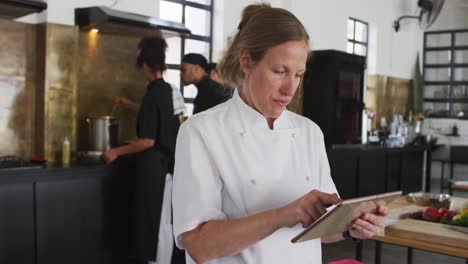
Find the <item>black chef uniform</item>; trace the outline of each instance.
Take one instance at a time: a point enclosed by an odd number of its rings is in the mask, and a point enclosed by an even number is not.
[[[150,82],[141,104],[137,119],[137,134],[138,138],[149,138],[155,140],[155,145],[151,148],[137,154],[136,159],[135,198],[134,243],[135,257],[140,261],[144,261],[155,260],[156,255],[162,206],[166,175],[168,173],[173,173],[175,147],[179,124],[178,117],[174,115],[173,101],[172,96],[172,87],[161,78]]]
[[[207,76],[204,76],[196,85],[198,92],[196,97],[194,100],[194,107],[193,114],[201,112],[217,105],[226,101],[232,97],[232,91],[226,88],[217,82],[213,80]]]

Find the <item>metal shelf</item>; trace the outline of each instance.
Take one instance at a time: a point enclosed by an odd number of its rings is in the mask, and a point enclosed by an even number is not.
[[[468,48],[468,46],[453,46],[455,47],[447,46],[442,46],[440,47],[426,47],[424,51],[426,53],[430,51],[443,51],[460,50],[467,50]]]
[[[468,63],[464,63],[462,64],[426,64],[422,66],[425,68],[459,68],[468,67]]]
[[[451,99],[447,98],[423,98],[423,101],[426,102],[432,102],[449,103],[468,103],[468,98],[455,98]]]
[[[468,85],[468,81],[452,81],[454,82],[446,81],[424,81],[424,85],[453,85],[451,86],[458,85]]]
[[[448,80],[444,81],[426,81],[426,69],[447,69],[451,70],[468,68],[468,63],[456,63],[453,53],[458,50],[468,50],[468,45],[456,45],[456,37],[458,33],[468,33],[468,29],[461,29],[459,30],[429,31],[424,33],[423,54],[423,82],[424,86],[432,85],[447,86],[448,88],[448,98],[423,98],[423,102],[428,103],[432,102],[435,103],[444,103],[448,104],[447,114],[442,114],[445,115],[450,116],[454,109],[454,104],[457,103],[468,104],[468,98],[453,98],[454,94],[454,87],[460,85],[464,86],[468,85],[468,81],[458,81],[453,78],[455,78],[453,73],[450,75]],[[429,51],[450,51],[450,60],[446,63],[427,63],[427,57]],[[450,38],[449,46],[431,47],[428,46],[429,37],[436,36],[436,42],[438,38],[437,35],[445,35]]]

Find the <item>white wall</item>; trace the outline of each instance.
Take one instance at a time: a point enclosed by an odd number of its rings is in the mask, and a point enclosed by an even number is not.
[[[110,6],[114,4],[115,0],[46,0],[49,8],[40,14],[33,14],[17,20],[22,22],[33,23],[46,22],[69,25],[74,25],[74,9],[82,7],[97,6],[101,5],[106,6]],[[123,11],[155,17],[159,16],[159,0],[118,0],[116,4],[111,8]]]
[[[215,0],[215,8],[214,25],[215,37],[213,45],[213,61],[219,61],[221,57],[227,46],[228,39],[234,35],[237,29],[238,23],[239,25],[242,9],[246,6],[260,1],[248,0]],[[281,7],[286,8],[284,7],[290,5],[291,0],[272,0],[264,2],[269,2],[272,6]]]
[[[346,44],[347,22],[348,17],[353,17],[368,22],[370,30],[368,69],[368,74],[379,74],[396,77],[411,79],[417,53],[422,51],[423,30],[420,29],[416,20],[402,20],[400,32],[396,33],[392,27],[393,21],[402,15],[418,15],[417,0],[329,0],[325,1],[317,0],[275,0],[270,2],[274,6],[278,6],[287,9],[297,16],[305,26],[311,38],[311,49],[333,49],[346,51]],[[468,0],[447,0],[440,16],[430,30],[461,28],[468,28],[468,11]],[[224,14],[217,14],[222,18],[224,26],[224,40],[234,33],[239,21],[242,8],[255,1],[242,0],[234,1],[224,0]],[[224,48],[218,46],[214,49],[219,52]]]
[[[392,27],[393,21],[400,15],[417,12],[416,1],[398,0],[355,0],[351,1],[337,0],[320,1],[316,0],[278,0],[269,2],[274,6],[278,6],[287,9],[293,13],[302,21],[311,37],[311,46],[312,50],[325,49],[333,49],[346,51],[347,20],[349,16],[369,22],[370,32],[370,45],[368,67],[368,74],[381,74],[411,79],[414,62],[422,40],[422,32],[416,24],[405,26],[400,32],[395,33]],[[224,20],[224,38],[227,39],[235,30],[239,21],[242,8],[255,1],[239,0],[241,1],[225,1],[225,12],[223,16]]]
[[[432,26],[427,31],[438,30],[447,30],[460,29],[464,29],[468,28],[468,0],[446,0],[443,8],[439,16]]]
[[[317,0],[268,0],[272,5],[288,9],[302,21],[311,36],[311,49],[333,49],[346,51],[347,18],[352,17],[368,22],[370,31],[368,66],[368,73],[411,79],[417,52],[422,52],[422,43],[423,33],[416,20],[404,20],[398,33],[394,32],[392,25],[394,20],[402,15],[418,15],[417,0],[329,0],[325,1]],[[227,45],[227,38],[235,33],[240,17],[242,9],[247,5],[259,1],[249,0],[215,0],[214,31],[214,51],[213,58],[216,62],[222,55]],[[48,9],[41,14],[36,14],[25,17],[21,21],[36,23],[45,21],[59,24],[74,25],[74,8],[101,5],[111,6],[115,0],[47,0]],[[468,0],[447,0],[439,18],[429,30],[468,28]],[[159,16],[159,0],[119,0],[113,8],[124,11],[152,16]]]

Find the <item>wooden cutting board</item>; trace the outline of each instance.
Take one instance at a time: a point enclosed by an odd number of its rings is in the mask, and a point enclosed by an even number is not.
[[[450,229],[446,227],[446,225],[438,223],[433,223],[419,220],[409,219],[402,219],[391,225],[386,227],[385,232],[387,234],[391,234],[396,235],[407,238],[435,243],[439,243],[445,245],[459,247],[468,249],[468,234]]]

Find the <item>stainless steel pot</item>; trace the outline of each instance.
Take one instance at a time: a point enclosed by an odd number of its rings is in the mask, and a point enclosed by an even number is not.
[[[119,138],[120,134],[119,127],[119,123],[117,118],[110,116],[103,116],[99,117],[89,117],[85,120],[88,124],[89,135],[88,146],[88,150],[99,151],[105,151],[111,148],[117,147],[119,144]]]

